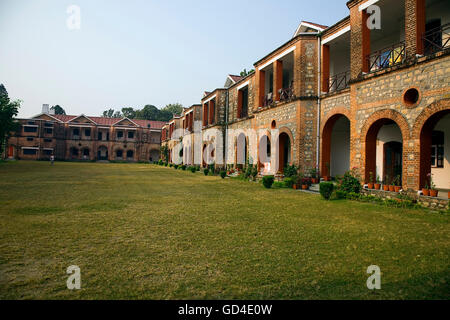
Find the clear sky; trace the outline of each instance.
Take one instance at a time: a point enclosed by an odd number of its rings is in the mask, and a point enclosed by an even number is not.
[[[200,102],[203,92],[224,86],[227,74],[237,74],[245,68],[251,69],[255,62],[290,39],[301,20],[331,25],[348,15],[347,0],[190,0],[69,0],[0,0],[0,83],[4,84],[11,98],[24,100],[19,117],[28,117],[40,113],[42,104],[60,105],[70,114],[100,115],[107,108],[120,109],[124,107],[140,108],[147,104],[152,104],[160,108],[170,103],[180,102],[186,107]],[[79,5],[81,22],[79,30],[70,30],[67,26],[67,8],[71,5]]]

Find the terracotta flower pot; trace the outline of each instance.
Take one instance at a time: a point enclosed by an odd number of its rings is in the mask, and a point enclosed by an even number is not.
[[[308,185],[302,185],[302,190],[308,190]]]
[[[327,176],[325,176],[323,177],[324,181],[328,181],[327,182],[331,180],[331,177]]]
[[[439,190],[430,190],[430,196],[433,197],[437,197],[439,192],[437,191]]]
[[[380,190],[381,188],[381,184],[376,183],[374,186],[376,190]]]
[[[316,178],[312,178],[312,182],[313,184],[317,184],[318,183],[318,179]]]
[[[448,199],[450,199],[450,190],[448,193]]]
[[[293,184],[293,189],[297,190],[298,189],[298,185],[297,184]]]
[[[368,183],[368,188],[370,189],[374,189],[374,184],[372,183]]]
[[[428,189],[422,189],[423,196],[429,196],[430,194],[430,190]]]
[[[389,185],[389,190],[390,192],[394,192],[395,190],[394,186],[393,185]]]
[[[394,186],[394,190],[397,194],[398,193],[401,191],[402,187],[400,186]]]
[[[389,191],[389,186],[387,185],[383,185],[383,190],[385,191]]]

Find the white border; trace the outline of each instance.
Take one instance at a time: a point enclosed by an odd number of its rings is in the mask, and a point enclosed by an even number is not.
[[[360,12],[366,9],[370,6],[378,2],[380,0],[370,0],[366,2],[367,3],[362,4],[359,6],[359,10]]]
[[[251,82],[249,80],[247,81],[246,82],[242,84],[237,87],[237,90],[239,90],[247,86],[249,86],[249,82]]]
[[[203,100],[203,104],[207,103],[213,99],[216,98],[217,94],[214,95],[206,100],[204,102]]]
[[[342,29],[338,32],[326,38],[321,41],[322,44],[325,44],[333,40],[350,31],[352,27],[348,26]]]
[[[288,54],[292,52],[296,49],[296,46],[294,45],[280,54],[276,56],[261,66],[257,68],[259,69],[257,70],[261,70],[268,66],[274,62],[280,59]]]

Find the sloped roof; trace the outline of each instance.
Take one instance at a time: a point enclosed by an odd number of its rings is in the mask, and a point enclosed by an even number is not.
[[[111,126],[123,120],[128,118],[112,118],[102,117],[88,116],[88,118],[95,122],[98,125]],[[164,126],[165,122],[161,121],[141,120],[135,119],[131,119],[131,121],[144,128],[148,128],[148,125],[150,125],[150,128],[156,129],[160,129]],[[63,122],[68,122],[79,117],[80,116],[68,115],[51,115]]]

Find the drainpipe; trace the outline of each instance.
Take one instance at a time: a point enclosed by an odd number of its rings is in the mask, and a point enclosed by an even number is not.
[[[321,104],[321,100],[320,96],[321,92],[321,75],[322,77],[321,71],[322,73],[321,66],[321,36],[319,33],[318,38],[318,85],[317,89],[318,94],[317,103],[317,135],[316,156],[316,166],[317,170],[319,170],[320,160],[319,161],[320,155],[320,126]]]
[[[226,97],[225,116],[225,128],[224,146],[224,153],[223,151],[224,157],[224,167],[226,171],[227,169],[227,162],[228,156],[227,152],[228,140],[228,124],[229,104],[229,87],[226,91]]]

